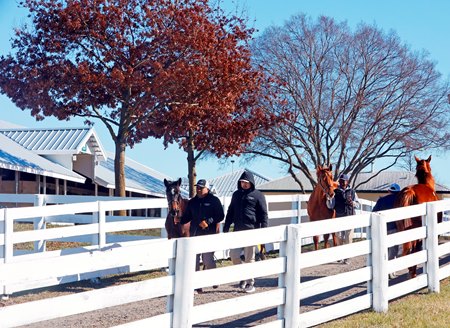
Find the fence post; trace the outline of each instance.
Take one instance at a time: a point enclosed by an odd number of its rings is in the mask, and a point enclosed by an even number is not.
[[[286,275],[287,269],[286,266],[284,272],[279,274],[278,277],[278,287],[281,288],[286,288],[287,290],[286,283]],[[280,242],[279,247],[279,257],[285,257],[287,256],[286,252],[287,248],[287,239],[285,240]],[[277,309],[277,319],[284,319],[285,317],[285,308],[286,302],[283,304],[278,306]],[[286,262],[286,264],[288,260],[287,258]],[[286,233],[287,235],[287,231],[286,229]]]
[[[297,224],[301,222],[301,200],[300,195],[297,195],[297,197],[296,202],[292,202],[292,204],[291,209],[296,210],[297,210],[297,216],[291,218],[291,224]]]
[[[428,287],[429,291],[438,293],[440,292],[439,269],[438,242],[438,228],[436,204],[430,203],[426,203],[426,235],[425,245],[427,252],[428,256],[425,268],[427,272],[428,282]]]
[[[45,217],[38,217],[33,220],[34,230],[46,229]],[[44,252],[46,249],[46,241],[44,240],[38,240],[34,242],[34,251],[37,252]],[[44,206],[45,204],[45,200],[44,195],[37,194],[36,193],[34,202],[34,206]]]
[[[13,219],[9,223],[8,216],[8,209],[6,208],[1,210],[3,211],[4,226],[3,230],[4,234],[3,260],[5,264],[11,261],[13,254],[13,248],[14,244],[12,243],[13,225]],[[9,293],[8,288],[7,281],[5,281],[1,293],[1,300],[9,300]]]
[[[171,294],[167,296],[166,312],[168,313],[173,312],[174,306],[174,294]],[[175,273],[176,266],[176,262],[174,258],[170,258],[168,262],[168,269],[167,267],[168,272],[167,272],[169,276],[173,276]]]
[[[176,266],[174,284],[174,293],[173,316],[172,314],[173,321],[171,327],[179,327],[188,328],[192,327],[192,318],[191,314],[193,306],[193,295],[194,289],[193,280],[195,272],[195,262],[196,254],[193,246],[196,238],[178,238],[176,241]]]
[[[14,228],[14,220],[8,218],[8,208],[5,208],[4,211],[4,263],[6,263],[10,262],[14,255],[14,243],[12,242],[13,238]]]
[[[91,224],[98,224],[98,226],[99,232],[95,233],[90,236],[92,236],[91,241],[91,245],[99,245],[100,243],[99,237],[100,231],[100,227],[99,206],[99,201],[97,201],[97,211],[92,212],[92,217],[90,225]]]
[[[373,270],[372,275],[373,303],[373,309],[377,312],[387,312],[388,308],[388,272],[387,268],[388,258],[387,245],[386,241],[387,237],[387,227],[384,215],[377,213],[371,213],[371,217],[372,255],[372,266]]]
[[[13,259],[14,253],[13,232],[14,234],[14,219],[8,219],[8,208],[5,208],[4,211],[4,264],[9,263]],[[8,289],[9,287],[6,281],[3,288],[3,294],[1,298],[3,300],[9,299],[9,294],[11,294]]]
[[[295,226],[289,225],[287,228],[286,260],[286,271],[285,275],[286,287],[286,294],[284,308],[285,327],[299,327],[299,317],[300,295],[300,265],[301,243],[300,233],[301,226]]]
[[[104,202],[100,201],[98,201],[98,226],[99,230],[98,237],[98,244],[100,249],[106,246],[106,213],[104,209]]]
[[[161,208],[161,218],[167,218],[168,212],[168,208]],[[161,238],[166,238],[168,237],[167,232],[164,226],[162,229],[161,227],[161,235],[160,233]]]
[[[4,240],[4,245],[0,246],[0,257],[1,261],[0,261],[2,264],[5,260],[5,254],[6,236],[5,211],[5,209],[4,208],[0,208],[0,222],[2,223],[0,226],[0,234],[3,234]]]
[[[372,294],[373,292],[373,279],[367,282],[367,292],[368,294]],[[366,227],[366,240],[373,240],[372,236],[372,232],[370,227]],[[366,259],[366,266],[371,267],[373,266],[372,256],[367,256]]]

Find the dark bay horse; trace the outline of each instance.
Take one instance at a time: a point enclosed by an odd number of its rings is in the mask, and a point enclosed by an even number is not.
[[[400,191],[395,202],[395,207],[400,207],[425,203],[425,202],[436,201],[438,198],[435,192],[435,181],[432,175],[430,166],[431,156],[426,159],[420,159],[415,156],[416,164],[417,162],[416,171],[416,176],[418,180],[417,184],[408,186]],[[397,229],[398,231],[402,231],[416,228],[422,226],[422,220],[420,216],[418,217],[408,218],[404,220],[396,221]],[[403,256],[420,251],[422,248],[422,240],[417,240],[404,243],[402,254]],[[408,267],[409,273],[409,277],[414,278],[416,275],[417,266]],[[441,221],[442,219],[442,213],[441,212],[437,218]]]
[[[338,187],[338,183],[333,180],[332,165],[328,167],[319,165],[316,170],[317,178],[317,183],[310,196],[307,206],[307,211],[311,222],[312,221],[324,220],[326,219],[335,218],[335,211],[329,209],[326,205],[326,200],[334,197],[334,190]],[[319,236],[313,236],[315,250],[318,250],[319,246]],[[325,248],[329,248],[328,242],[329,234],[324,234],[324,242]],[[338,245],[337,241],[337,237],[335,233],[332,233],[333,242],[334,246]]]
[[[185,210],[187,205],[188,200],[182,197],[180,188],[181,184],[181,177],[177,181],[169,181],[164,178],[164,184],[166,188],[166,195],[168,203],[168,212],[165,223],[165,228],[167,232],[168,239],[181,237],[185,237],[189,235],[189,223],[182,227],[180,221]]]

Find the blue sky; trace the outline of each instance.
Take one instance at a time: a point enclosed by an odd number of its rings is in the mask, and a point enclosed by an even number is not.
[[[423,1],[415,0],[364,0],[257,0],[222,0],[226,9],[239,8],[246,11],[255,28],[261,31],[271,25],[280,25],[292,15],[302,12],[314,18],[320,15],[330,16],[339,21],[347,21],[350,27],[354,27],[360,22],[375,24],[384,31],[395,30],[402,40],[414,50],[426,49],[429,53],[429,58],[437,63],[437,68],[445,78],[450,78],[450,20],[447,16],[450,12],[450,0],[438,0]],[[149,139],[127,151],[127,156],[169,176],[178,177],[187,175],[187,163],[185,153],[176,146],[172,146],[165,150],[160,140]],[[37,123],[28,110],[24,112],[17,108],[4,95],[0,95],[0,119],[19,125],[31,127],[59,127],[64,126],[77,127],[83,125],[82,120],[59,121],[50,117]],[[13,34],[13,29],[26,21],[26,12],[17,8],[14,0],[0,0],[0,54],[7,54],[10,50],[10,39]],[[241,166],[237,158],[233,165],[229,159],[224,165],[213,159],[198,162],[197,171],[199,178],[211,178],[228,172]],[[432,167],[437,181],[450,186],[450,176],[447,172],[450,153],[433,154]],[[249,164],[242,165],[270,178],[280,177],[285,175],[278,163],[260,159]],[[105,148],[113,152],[114,147],[108,132],[101,124],[96,124],[95,128]],[[427,157],[430,153],[422,153],[417,156]]]

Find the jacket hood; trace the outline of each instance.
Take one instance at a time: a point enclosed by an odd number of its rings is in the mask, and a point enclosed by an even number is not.
[[[250,182],[251,186],[251,188],[249,189],[254,190],[255,188],[255,182],[254,177],[252,173],[248,171],[244,171],[240,177],[237,183],[238,185],[238,189],[241,190],[242,190],[240,183],[240,180],[246,180]]]

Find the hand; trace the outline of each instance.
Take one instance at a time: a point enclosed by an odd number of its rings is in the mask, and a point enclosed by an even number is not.
[[[180,223],[181,220],[180,219],[177,215],[174,219],[174,223],[175,225]]]
[[[208,225],[206,221],[204,220],[202,220],[199,225],[199,228],[200,226],[203,230],[204,229],[208,228]]]

